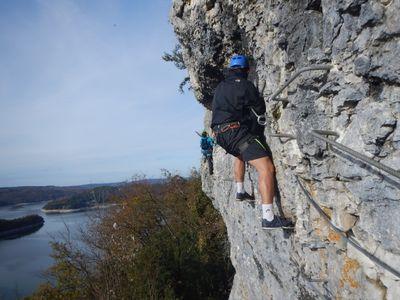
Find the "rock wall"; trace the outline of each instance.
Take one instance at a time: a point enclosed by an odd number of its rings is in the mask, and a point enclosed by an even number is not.
[[[222,79],[222,71],[233,53],[245,53],[253,58],[253,80],[266,100],[294,71],[312,64],[332,64],[332,71],[315,71],[306,73],[292,84],[280,97],[290,102],[275,101],[267,103],[268,125],[265,132],[274,156],[283,212],[297,223],[293,234],[282,230],[262,231],[260,225],[261,210],[259,206],[244,202],[236,202],[232,168],[233,159],[217,146],[214,151],[215,175],[209,176],[203,165],[203,188],[225,220],[231,245],[231,258],[236,271],[230,299],[400,299],[400,279],[378,266],[339,237],[309,204],[295,179],[295,174],[302,178],[311,194],[329,216],[334,224],[359,241],[360,245],[396,269],[400,271],[400,184],[398,179],[380,172],[315,139],[308,133],[310,129],[336,130],[340,135],[337,141],[394,169],[400,169],[400,0],[291,0],[283,1],[265,0],[173,0],[170,18],[183,49],[184,60],[189,72],[191,85],[197,100],[205,106],[205,127],[210,128],[210,106],[215,86]],[[248,167],[245,185],[248,190],[254,189],[258,200],[256,172]],[[298,140],[289,141],[268,136],[270,132],[290,133],[299,136]]]

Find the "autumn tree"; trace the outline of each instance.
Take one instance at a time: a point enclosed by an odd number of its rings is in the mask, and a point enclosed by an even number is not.
[[[152,184],[145,181],[133,182],[124,187],[118,199],[119,206],[108,210],[105,214],[94,218],[88,229],[81,234],[85,247],[76,247],[73,242],[67,240],[53,243],[53,253],[56,263],[49,271],[55,284],[48,283],[41,286],[31,299],[223,299],[228,298],[234,271],[229,258],[229,247],[224,224],[220,216],[201,189],[201,183],[198,172],[194,171],[188,179],[168,173],[162,183]]]

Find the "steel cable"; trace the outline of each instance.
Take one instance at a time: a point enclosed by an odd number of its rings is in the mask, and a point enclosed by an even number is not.
[[[366,249],[362,248],[358,241],[351,237],[348,237],[346,233],[340,229],[335,226],[331,221],[329,217],[311,196],[307,189],[304,186],[297,175],[295,175],[296,179],[300,186],[308,201],[317,211],[321,216],[330,226],[335,232],[339,234],[342,238],[348,242],[355,248],[366,256],[372,261],[386,270],[395,276],[400,279],[400,272],[396,270],[372,254],[367,251]]]
[[[386,172],[391,175],[399,179],[400,179],[400,172],[392,168],[374,160],[358,152],[353,150],[348,147],[341,144],[328,138],[323,136],[322,134],[327,134],[323,131],[315,130],[311,130],[310,134],[315,137],[322,140],[348,154],[362,161],[367,164],[371,165],[381,170]]]

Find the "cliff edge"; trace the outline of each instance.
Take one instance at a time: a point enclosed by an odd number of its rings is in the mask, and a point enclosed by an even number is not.
[[[232,158],[219,147],[214,148],[214,175],[210,176],[203,165],[203,188],[223,217],[226,224],[231,247],[231,259],[236,271],[230,299],[400,299],[400,278],[364,255],[337,233],[308,202],[296,179],[298,175],[305,187],[334,224],[366,250],[395,270],[400,271],[400,180],[356,159],[310,135],[310,129],[333,130],[339,135],[336,141],[362,154],[396,170],[400,170],[400,23],[398,18],[400,0],[291,0],[287,1],[173,0],[170,18],[183,51],[183,57],[190,76],[190,82],[197,100],[205,106],[205,125],[209,130],[211,104],[214,88],[223,77],[222,71],[233,53],[244,53],[253,58],[254,71],[251,77],[265,100],[295,72],[304,67],[316,64],[328,64],[334,67],[329,71],[313,71],[305,73],[297,79],[279,96],[281,101],[268,101],[267,106],[268,123],[265,132],[273,154],[279,187],[282,212],[296,222],[294,233],[281,230],[262,231],[260,225],[261,209],[246,202],[235,202],[235,189],[232,170]],[[254,189],[258,200],[256,172],[248,167],[245,184],[248,191]],[[270,136],[278,132],[297,136],[292,140]]]

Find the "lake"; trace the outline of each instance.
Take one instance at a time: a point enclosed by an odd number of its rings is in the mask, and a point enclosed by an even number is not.
[[[27,204],[21,207],[0,207],[0,219],[10,219],[24,216],[30,214],[37,214],[42,216],[45,221],[44,225],[36,232],[13,240],[0,240],[0,299],[17,299],[21,297],[29,295],[37,288],[39,284],[46,281],[41,273],[53,264],[53,260],[50,256],[51,252],[51,248],[49,243],[53,238],[60,239],[60,233],[66,232],[66,224],[70,230],[71,234],[76,236],[80,228],[85,228],[89,220],[89,214],[94,212],[81,212],[66,214],[55,214],[47,215],[40,210],[46,202],[41,203]]]

